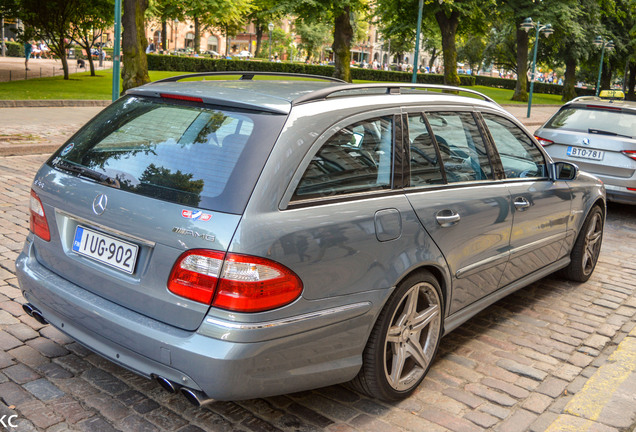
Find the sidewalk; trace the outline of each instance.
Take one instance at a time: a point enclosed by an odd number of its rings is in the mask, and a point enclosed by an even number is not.
[[[57,76],[63,75],[62,64],[60,60],[31,58],[28,64],[30,71],[25,71],[25,59],[16,57],[0,57],[0,83],[19,80]],[[76,73],[91,70],[87,59],[85,62],[85,68],[80,68],[76,59],[68,59],[69,73]],[[108,69],[112,67],[112,61],[105,61],[100,69],[98,60],[94,62],[96,70]]]

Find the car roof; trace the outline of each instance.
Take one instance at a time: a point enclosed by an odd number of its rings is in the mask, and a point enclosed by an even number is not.
[[[343,97],[395,95],[406,94],[427,95],[432,94],[421,90],[434,90],[436,98],[460,100],[455,93],[439,93],[439,90],[452,90],[456,93],[463,92],[476,96],[493,105],[498,106],[493,100],[482,94],[473,90],[463,88],[431,84],[388,83],[350,84],[336,78],[309,75],[278,73],[239,72],[231,71],[192,74],[168,78],[128,90],[127,94],[187,100],[228,107],[264,111],[281,114],[288,114],[293,105],[314,102],[337,96]],[[205,80],[206,76],[226,76],[228,75],[241,75],[239,80]],[[288,79],[268,80],[253,80],[254,75],[277,76]],[[461,98],[468,102],[478,102],[477,99]],[[204,80],[183,80],[203,77]],[[299,80],[298,78],[310,78],[314,80]]]
[[[564,107],[573,106],[573,105],[586,107],[590,106],[609,107],[621,108],[625,109],[636,110],[636,102],[623,100],[615,100],[603,99],[599,97],[593,96],[582,96],[574,99],[565,104]]]

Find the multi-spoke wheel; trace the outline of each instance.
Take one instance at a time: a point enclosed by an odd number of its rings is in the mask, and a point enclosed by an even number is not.
[[[600,252],[602,240],[604,220],[602,210],[595,205],[590,212],[587,217],[571,252],[571,261],[568,267],[564,269],[563,274],[569,279],[574,281],[583,282],[587,281],[590,277],[597,263]]]
[[[423,379],[431,364],[441,337],[443,317],[443,310],[438,281],[430,274],[422,272],[410,276],[402,282],[388,300],[375,325],[364,353],[363,366],[358,376],[352,383],[355,388],[377,398],[388,400],[396,400],[406,397],[412,393]]]

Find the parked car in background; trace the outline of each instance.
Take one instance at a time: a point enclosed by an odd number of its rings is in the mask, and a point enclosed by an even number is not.
[[[442,86],[391,83],[351,85],[335,79],[279,74],[278,80],[252,80],[256,72],[240,72],[241,80],[181,81],[186,78],[234,74],[226,71],[175,77],[132,89],[83,127],[40,168],[31,187],[30,232],[15,265],[29,315],[52,325],[103,356],[139,374],[156,379],[166,390],[181,392],[193,403],[263,397],[349,382],[355,389],[383,400],[397,400],[414,393],[432,363],[442,336],[501,298],[557,270],[572,281],[587,281],[595,267],[601,247],[606,208],[604,187],[598,179],[565,162],[553,162],[521,124],[489,98],[471,90]]]
[[[605,184],[608,199],[619,203],[636,204],[636,103],[616,100],[610,100],[594,97],[580,97],[566,104],[540,128],[535,132],[535,136],[554,160],[575,163],[582,169],[599,177]]]

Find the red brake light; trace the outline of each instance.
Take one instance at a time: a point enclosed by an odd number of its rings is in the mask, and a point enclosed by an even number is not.
[[[625,150],[621,152],[621,153],[630,158],[634,160],[636,160],[636,151],[634,150]]]
[[[162,93],[161,92],[160,97],[165,98],[179,100],[195,102],[199,102],[202,103],[203,99],[199,97],[188,96],[175,94]]]
[[[223,265],[224,253],[216,251],[194,249],[182,254],[175,264],[170,275],[168,282],[168,289],[175,294],[201,303],[210,304],[215,291],[219,275]]]
[[[186,252],[179,259],[172,270],[168,284],[168,289],[177,295],[220,308],[240,312],[256,312],[272,309],[286,305],[298,298],[303,288],[302,283],[297,275],[283,265],[267,259],[245,255],[231,254],[226,255],[221,252],[198,249]]]
[[[554,141],[543,138],[540,137],[535,135],[535,137],[539,143],[540,144],[545,147],[554,143]]]
[[[602,110],[619,111],[623,110],[622,109],[618,107],[605,106],[601,105],[586,105],[586,108]]]
[[[38,196],[35,191],[31,190],[30,197],[30,231],[45,241],[50,241],[50,233],[47,220],[43,208],[43,206]]]

